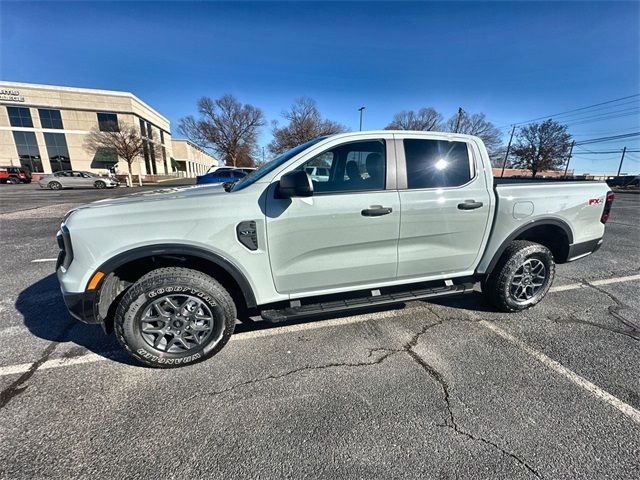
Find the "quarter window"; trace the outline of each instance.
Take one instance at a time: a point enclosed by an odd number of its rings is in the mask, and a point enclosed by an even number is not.
[[[355,191],[383,190],[385,186],[386,170],[386,148],[384,140],[372,140],[344,144],[322,153],[316,156],[302,165],[298,170],[304,170],[310,176],[314,186],[314,192],[321,193],[333,193]]]
[[[109,132],[118,132],[119,128],[117,114],[107,113],[97,113],[97,117],[100,131]]]
[[[30,172],[43,172],[42,163],[34,132],[12,131],[22,168]]]
[[[441,140],[405,139],[404,144],[406,162],[408,189],[453,187],[460,186],[470,181],[473,176],[466,142],[453,142]]]
[[[42,128],[57,129],[63,129],[63,124],[62,122],[60,110],[42,109],[38,109],[38,111]]]
[[[65,135],[61,133],[44,133],[45,142],[51,166],[52,172],[71,169],[71,164],[67,145]]]
[[[16,127],[33,127],[33,123],[30,112],[29,108],[21,107],[7,107],[7,110],[11,126]]]

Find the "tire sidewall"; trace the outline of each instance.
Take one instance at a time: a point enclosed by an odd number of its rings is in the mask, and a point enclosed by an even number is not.
[[[52,190],[59,190],[61,189],[61,185],[59,182],[53,181],[48,184],[48,188]]]
[[[94,187],[98,189],[102,189],[106,188],[106,183],[102,181],[99,180],[94,183]]]
[[[118,338],[124,347],[135,357],[149,365],[167,368],[182,366],[199,362],[212,356],[220,350],[225,345],[233,330],[235,323],[235,315],[229,315],[229,309],[224,306],[225,300],[215,290],[202,285],[190,278],[179,278],[171,279],[167,277],[154,279],[132,287],[123,298],[118,309],[119,313],[116,320],[116,331]],[[152,302],[168,294],[189,295],[200,299],[210,310],[214,319],[214,331],[204,344],[200,348],[181,353],[170,353],[157,350],[147,343],[141,334],[141,319],[147,308]]]
[[[541,301],[547,294],[553,282],[555,274],[555,265],[551,252],[545,247],[541,245],[533,245],[521,250],[507,261],[502,270],[501,275],[504,279],[500,284],[500,290],[499,294],[503,299],[505,304],[512,310],[523,310],[532,307]],[[528,300],[523,302],[516,301],[511,295],[511,282],[515,273],[522,264],[529,259],[536,259],[542,262],[546,271],[545,281],[542,288],[537,292],[535,296]]]

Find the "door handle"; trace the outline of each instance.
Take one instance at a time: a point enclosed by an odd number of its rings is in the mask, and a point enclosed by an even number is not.
[[[370,217],[374,217],[386,215],[392,213],[392,207],[385,207],[378,205],[373,205],[368,208],[361,211],[362,216]]]
[[[474,200],[466,200],[465,202],[461,203],[458,204],[457,208],[461,210],[471,210],[475,209],[480,208],[483,206],[483,202],[477,202]]]

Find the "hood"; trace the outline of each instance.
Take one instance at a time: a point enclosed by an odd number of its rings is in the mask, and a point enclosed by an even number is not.
[[[119,206],[177,199],[196,198],[200,196],[209,198],[213,195],[228,194],[221,185],[202,185],[200,186],[174,187],[134,193],[118,198],[109,198],[82,205],[69,211],[65,216],[66,219],[74,211],[114,206]]]

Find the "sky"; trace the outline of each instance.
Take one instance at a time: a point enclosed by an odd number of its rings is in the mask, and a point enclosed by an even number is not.
[[[364,129],[382,129],[398,111],[431,106],[448,118],[460,107],[471,113],[482,112],[503,131],[507,142],[510,124],[640,94],[640,2],[351,2],[347,3],[205,2],[0,2],[0,76],[1,80],[130,91],[171,120],[174,135],[180,117],[196,113],[196,100],[202,96],[219,97],[227,92],[262,109],[270,123],[297,97],[306,96],[316,99],[322,115],[357,131],[360,106],[364,106]],[[640,96],[557,117],[565,122],[577,141],[640,131]],[[638,173],[640,165],[640,136],[624,140],[575,147],[572,165],[580,173],[616,172],[623,146],[633,151],[626,156],[623,171]],[[265,126],[259,140],[265,146],[270,140],[270,125]]]

